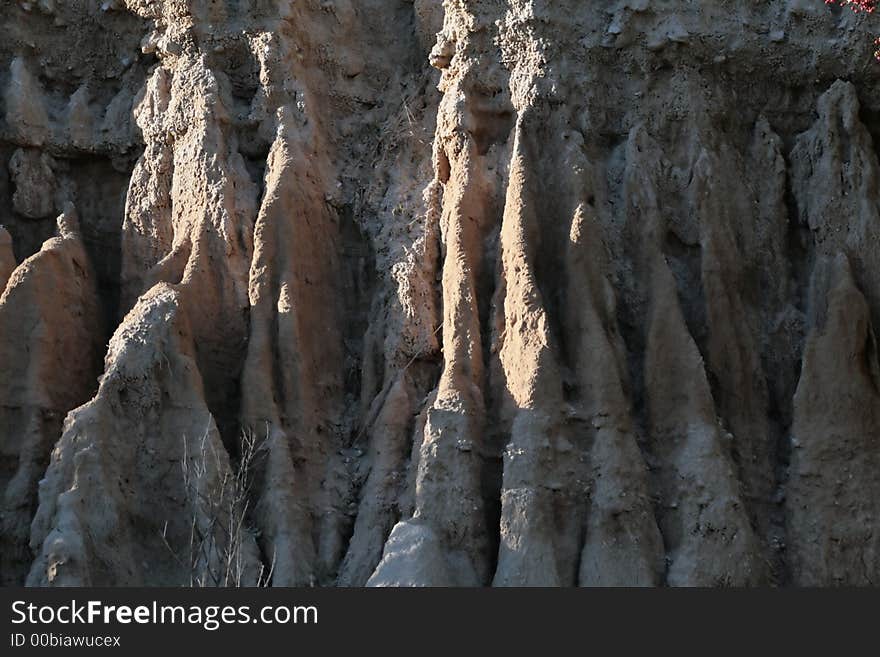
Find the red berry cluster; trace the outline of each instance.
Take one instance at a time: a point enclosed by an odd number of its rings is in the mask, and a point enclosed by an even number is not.
[[[871,13],[877,8],[878,0],[824,0],[826,4],[831,4],[835,5],[846,6],[858,13],[862,12]]]

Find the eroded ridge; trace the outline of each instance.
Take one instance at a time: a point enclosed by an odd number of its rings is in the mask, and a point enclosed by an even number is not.
[[[648,586],[869,585],[880,581],[876,337],[880,303],[877,126],[880,68],[861,64],[872,55],[866,17],[804,0],[764,3],[393,0],[247,3],[157,0],[15,4],[0,21],[0,222],[0,521],[0,576],[4,583],[37,585]]]

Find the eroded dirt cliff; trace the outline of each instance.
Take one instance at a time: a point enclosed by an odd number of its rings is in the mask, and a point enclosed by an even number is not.
[[[5,3],[0,16],[0,363],[0,576],[4,584],[57,585],[221,584],[248,585],[867,585],[880,583],[880,368],[874,328],[880,320],[880,161],[880,65],[872,60],[871,18],[810,0],[685,2],[681,0],[257,0],[42,0]]]

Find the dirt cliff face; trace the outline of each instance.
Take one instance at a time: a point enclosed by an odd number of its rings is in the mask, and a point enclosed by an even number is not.
[[[872,61],[871,19],[813,0],[682,2],[670,0],[326,0],[237,2],[200,0],[42,0],[10,3],[0,18],[0,353],[0,576],[4,584],[55,585],[671,585],[867,585],[880,583],[880,366],[874,328],[880,321],[880,65]]]

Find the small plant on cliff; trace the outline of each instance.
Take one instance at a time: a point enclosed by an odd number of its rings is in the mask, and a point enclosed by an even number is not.
[[[846,7],[857,13],[863,13],[872,14],[877,8],[880,0],[824,0],[825,4]],[[875,46],[874,57],[880,61],[880,37],[874,39],[874,48]]]
[[[192,509],[189,545],[186,563],[169,544],[164,531],[161,537],[177,561],[189,571],[189,587],[230,587],[265,586],[270,582],[275,562],[267,569],[262,565],[258,573],[247,572],[244,541],[252,537],[253,531],[246,525],[254,467],[258,458],[264,451],[252,434],[245,432],[241,438],[241,448],[238,462],[233,469],[223,467],[221,458],[204,434],[200,442],[198,458],[190,460],[185,456],[182,462],[182,475],[189,508]],[[189,453],[186,437],[184,437],[184,455]],[[218,480],[213,476],[213,472],[223,472]],[[211,458],[216,468],[208,468]]]

